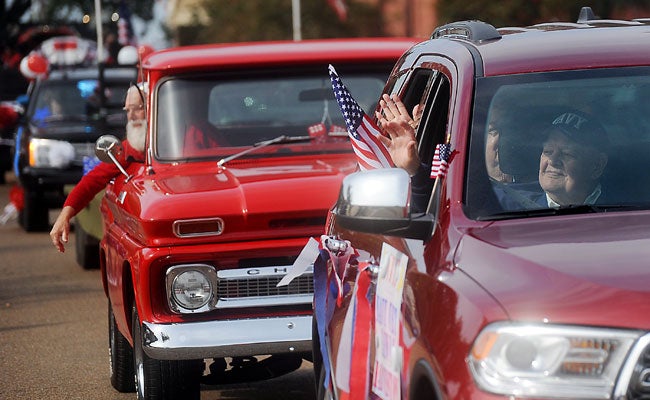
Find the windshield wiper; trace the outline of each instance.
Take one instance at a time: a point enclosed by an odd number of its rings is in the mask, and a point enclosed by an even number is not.
[[[519,210],[493,214],[478,218],[478,220],[500,220],[514,218],[547,216],[589,213],[600,213],[612,211],[634,210],[649,209],[650,205],[646,204],[625,204],[597,205],[583,204],[581,205],[569,205],[556,208],[546,208]]]
[[[233,154],[218,161],[218,166],[221,167],[227,162],[240,157],[248,153],[253,151],[267,146],[273,144],[298,142],[311,140],[313,138],[310,136],[292,136],[282,135],[275,138],[269,140],[263,141],[258,142],[254,144],[249,148],[240,152]]]

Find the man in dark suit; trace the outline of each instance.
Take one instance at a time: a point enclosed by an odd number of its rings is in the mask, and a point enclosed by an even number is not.
[[[607,150],[609,143],[605,129],[591,117],[577,111],[563,113],[555,118],[549,127],[540,158],[539,181],[541,187],[545,193],[542,204],[549,207],[555,207],[572,204],[596,204],[604,197],[600,179],[608,162]]]
[[[495,191],[504,209],[552,208],[570,205],[593,204],[603,204],[606,200],[605,190],[599,182],[608,161],[607,150],[609,146],[608,137],[603,127],[593,117],[578,111],[571,110],[556,116],[544,132],[544,141],[539,163],[538,190],[525,189],[516,184],[495,187]]]

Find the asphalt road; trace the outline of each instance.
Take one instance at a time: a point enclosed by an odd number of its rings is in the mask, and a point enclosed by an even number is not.
[[[126,394],[115,391],[110,384],[109,373],[107,324],[107,300],[102,289],[99,270],[85,271],[76,264],[74,256],[74,234],[64,254],[57,253],[50,241],[47,233],[25,233],[14,219],[0,226],[0,399],[75,399],[110,400],[135,399],[135,393]],[[300,369],[280,377],[246,383],[218,385],[203,385],[201,399],[310,400],[314,398],[314,385],[311,363],[304,361]],[[0,214],[9,200],[8,194],[11,185],[0,185]]]

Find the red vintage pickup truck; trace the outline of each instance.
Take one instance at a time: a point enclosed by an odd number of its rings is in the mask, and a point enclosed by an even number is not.
[[[381,38],[208,45],[169,49],[150,54],[142,63],[142,73],[149,87],[146,162],[131,165],[107,187],[101,206],[105,234],[100,244],[100,263],[105,291],[108,296],[111,382],[118,391],[137,391],[140,399],[199,398],[205,370],[224,375],[242,357],[282,356],[297,368],[303,358],[311,358],[313,281],[309,271],[285,286],[277,286],[310,238],[323,233],[327,211],[334,203],[343,177],[356,170],[356,163],[330,83],[328,64],[334,65],[357,100],[367,111],[372,111],[397,58],[417,40]],[[101,138],[98,149],[118,144],[116,139]]]

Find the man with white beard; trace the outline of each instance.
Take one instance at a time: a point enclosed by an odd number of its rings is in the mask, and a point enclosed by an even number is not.
[[[82,178],[68,195],[62,209],[53,226],[50,235],[53,244],[60,253],[65,251],[65,245],[68,241],[70,229],[70,219],[90,203],[97,193],[104,189],[109,182],[121,173],[116,164],[102,162],[96,166]],[[127,139],[122,142],[124,159],[122,161],[126,168],[131,162],[144,162],[144,149],[146,134],[146,115],[144,105],[146,86],[131,86],[127,92],[124,109],[127,114],[128,122],[126,126]]]

